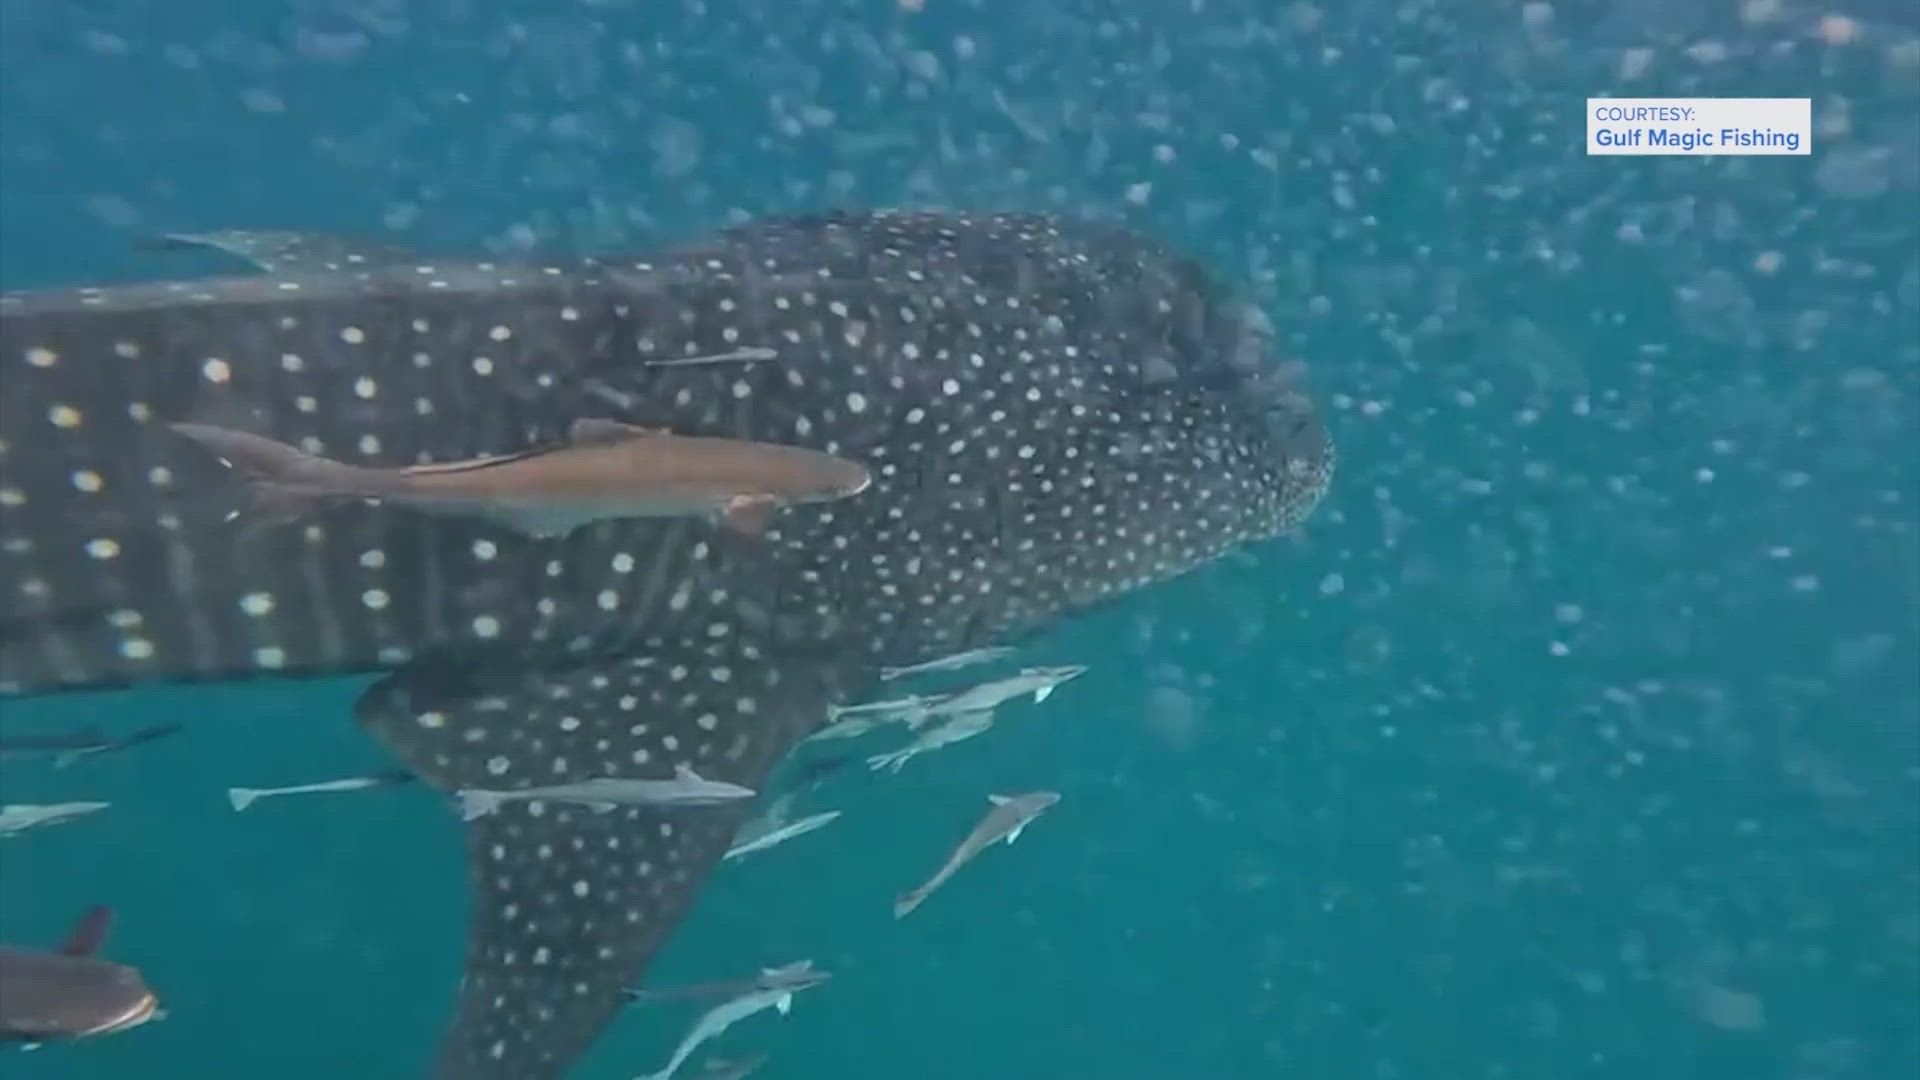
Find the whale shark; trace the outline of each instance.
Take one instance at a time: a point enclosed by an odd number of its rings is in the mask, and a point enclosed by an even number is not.
[[[667,779],[681,771],[754,790],[790,749],[892,669],[1021,641],[1061,620],[1296,527],[1328,490],[1336,453],[1306,390],[1278,356],[1270,321],[1196,262],[1122,224],[1022,214],[874,210],[767,219],[624,256],[506,261],[419,256],[343,241],[221,242],[261,265],[227,276],[0,295],[0,694],[18,696],[209,681],[371,676],[353,709],[359,723],[438,791],[532,789],[608,778]],[[466,825],[470,903],[464,978],[432,1074],[448,1080],[561,1078],[595,1041],[733,841],[746,805],[585,807],[524,799]],[[250,516],[245,478],[171,424],[210,423],[367,468],[435,465],[552,446],[579,420],[807,448],[862,464],[872,484],[850,498],[787,510],[749,537],[703,519],[610,518],[558,535],[529,535],[477,516],[436,516],[377,499],[336,501],[287,521]]]

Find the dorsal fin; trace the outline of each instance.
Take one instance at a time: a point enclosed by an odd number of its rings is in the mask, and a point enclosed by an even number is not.
[[[91,957],[99,950],[111,926],[112,916],[111,908],[104,905],[96,905],[87,909],[76,923],[59,950],[62,955],[79,958]]]
[[[569,429],[569,440],[576,445],[588,445],[623,442],[634,439],[655,437],[666,434],[665,430],[644,428],[604,418],[582,418],[574,420]]]

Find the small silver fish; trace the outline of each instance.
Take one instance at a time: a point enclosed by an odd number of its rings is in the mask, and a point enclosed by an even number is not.
[[[1082,664],[1069,666],[1028,668],[1011,677],[979,685],[953,695],[929,707],[919,723],[933,717],[966,713],[993,709],[1010,700],[1031,693],[1036,704],[1045,702],[1058,686],[1084,673],[1088,668]],[[918,722],[910,720],[910,726],[918,727]]]
[[[841,815],[842,811],[832,810],[808,816],[791,822],[753,823],[741,830],[742,835],[722,858],[731,860],[768,849],[831,823]]]
[[[651,804],[688,806],[711,805],[754,797],[756,791],[726,782],[705,780],[685,764],[676,765],[674,778],[666,779],[603,778],[573,783],[508,790],[465,789],[456,793],[465,820],[472,820],[495,812],[502,804],[512,801],[546,800],[580,803],[597,812],[607,812],[619,805]]]
[[[870,768],[876,771],[886,768],[895,773],[901,771],[905,763],[917,755],[974,737],[988,730],[994,722],[994,715],[991,709],[957,715],[945,724],[921,734],[913,743],[899,750],[875,755],[867,758]]]
[[[39,805],[25,804],[0,805],[0,836],[12,835],[29,829],[62,823],[76,817],[107,809],[112,804],[105,802],[78,801],[64,803]]]
[[[1015,651],[1012,647],[1001,646],[973,649],[918,664],[901,667],[881,667],[880,672],[880,681],[891,681],[898,678],[927,673],[957,670],[971,666],[993,662],[1010,655]]]
[[[228,798],[235,812],[244,811],[259,798],[308,793],[351,791],[374,787],[414,782],[418,779],[414,774],[402,771],[383,773],[291,786],[263,789],[240,787],[228,788]]]
[[[316,501],[333,498],[379,499],[438,514],[480,517],[535,537],[561,537],[584,525],[611,518],[696,516],[714,519],[743,534],[759,534],[774,510],[785,506],[832,501],[858,494],[871,484],[871,473],[857,462],[802,448],[729,439],[684,437],[606,420],[584,419],[573,422],[568,445],[493,457],[402,468],[363,467],[317,456],[249,432],[199,423],[173,422],[170,429],[212,450],[249,481],[262,516],[277,522],[296,517]]]
[[[932,707],[950,699],[954,695],[946,694],[912,695],[902,698],[846,706],[828,705],[828,720],[836,725],[845,718],[860,717],[882,722],[904,719],[911,725],[915,725],[926,717]]]
[[[647,367],[681,367],[731,363],[749,363],[776,359],[778,355],[776,349],[760,346],[748,346],[722,353],[645,361]]]
[[[178,733],[185,726],[178,723],[166,723],[139,729],[123,736],[109,736],[91,729],[65,734],[0,736],[0,758],[37,753],[53,753],[55,768],[68,767],[89,756],[120,751]]]
[[[865,735],[878,728],[883,721],[865,716],[853,716],[837,721],[807,737],[805,741],[816,742],[855,738]]]
[[[755,988],[716,1007],[703,1015],[677,1048],[667,1064],[660,1071],[635,1080],[669,1080],[698,1046],[717,1036],[742,1019],[769,1008],[777,1009],[783,1016],[789,1012],[794,994],[824,983],[831,975],[814,969],[809,961],[802,961],[780,968],[768,969]]]
[[[670,1001],[697,1000],[713,1000],[738,997],[756,990],[777,989],[793,979],[796,975],[811,970],[811,960],[802,960],[790,964],[762,969],[749,978],[713,981],[689,986],[665,989],[626,989],[621,992],[629,1004],[651,1004]]]
[[[1011,845],[1029,823],[1060,800],[1060,794],[1050,791],[1037,791],[1016,796],[990,795],[991,809],[952,853],[940,869],[922,886],[896,897],[893,914],[899,919],[911,912],[964,865],[986,848],[1003,838]]]

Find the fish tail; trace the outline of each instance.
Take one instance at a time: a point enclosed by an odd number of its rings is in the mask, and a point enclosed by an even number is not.
[[[263,793],[256,789],[242,788],[228,788],[228,798],[233,810],[238,813],[245,810]]]
[[[376,473],[304,451],[246,431],[193,422],[175,422],[168,425],[175,432],[194,441],[221,457],[249,486],[258,516],[270,521],[290,520],[302,514],[316,499],[324,495],[379,494],[387,485],[368,483]]]
[[[916,889],[898,895],[895,899],[893,906],[893,914],[896,919],[902,918],[913,911],[923,902],[927,895],[926,890]]]
[[[867,760],[871,771],[878,771],[884,768],[889,768],[897,774],[906,755],[904,751],[899,751],[872,755]]]
[[[458,794],[463,821],[472,821],[496,812],[503,801],[498,796],[478,791],[463,791]]]
[[[893,667],[881,667],[879,675],[880,680],[884,682],[891,681],[899,677],[905,673],[906,669]]]

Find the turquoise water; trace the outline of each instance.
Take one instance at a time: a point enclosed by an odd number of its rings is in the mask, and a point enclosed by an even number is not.
[[[886,780],[843,776],[817,797],[847,814],[829,829],[724,870],[653,970],[658,986],[726,977],[805,956],[837,974],[780,1022],[755,1017],[720,1048],[770,1051],[767,1080],[814,1078],[1898,1078],[1920,1061],[1920,40],[1898,5],[1853,5],[1854,41],[1795,4],[1224,4],[855,4],[0,2],[0,283],[11,289],[202,272],[220,264],[136,250],[140,231],[298,225],[450,250],[638,246],[770,211],[908,203],[1116,211],[1255,287],[1326,403],[1343,459],[1330,499],[1300,533],[1048,634],[1029,657],[1094,667],[1050,701]],[[51,942],[88,902],[119,909],[111,952],[144,968],[171,1015],[126,1036],[0,1059],[0,1076],[30,1078],[420,1076],[452,1001],[464,918],[457,822],[424,792],[400,789],[227,809],[225,786],[323,780],[392,764],[348,719],[355,683],[192,690],[0,702],[8,730],[191,720],[185,736],[65,771],[9,762],[0,778],[5,802],[112,799],[105,815],[0,843],[0,940]],[[1583,98],[1591,94],[1813,96],[1818,134],[1811,159],[1595,159],[1584,156]],[[991,851],[905,923],[887,913],[985,809],[984,793],[1045,786],[1066,797],[1012,848]],[[579,1075],[620,1078],[658,1066],[690,1015],[669,1009],[623,1017]]]

